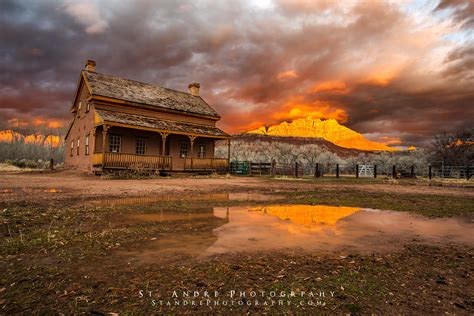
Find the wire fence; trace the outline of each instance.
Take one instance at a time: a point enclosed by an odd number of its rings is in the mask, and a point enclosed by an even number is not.
[[[450,166],[432,167],[431,165],[421,166],[374,165],[372,164],[345,164],[327,163],[323,164],[317,163],[302,163],[298,162],[292,163],[262,162],[240,161],[232,161],[230,164],[230,173],[235,175],[250,176],[262,176],[266,175],[275,176],[308,177],[338,177],[373,178],[381,177],[402,178],[414,178],[418,177],[441,178],[470,179],[474,173],[474,166]]]

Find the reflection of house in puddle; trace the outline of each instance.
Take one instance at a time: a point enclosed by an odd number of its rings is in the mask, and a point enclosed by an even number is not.
[[[278,205],[276,206],[271,206],[259,207],[251,209],[250,210],[277,217],[283,220],[288,220],[295,224],[299,224],[308,227],[323,225],[335,226],[339,220],[361,210],[360,208],[350,207],[341,207],[318,205]]]
[[[127,223],[131,224],[138,223],[163,223],[170,226],[166,228],[164,233],[161,233],[155,237],[151,237],[149,241],[144,242],[143,246],[131,251],[121,252],[125,256],[134,258],[140,262],[148,262],[171,261],[190,256],[196,257],[201,255],[219,239],[213,231],[217,228],[227,223],[229,218],[228,207],[227,210],[216,215],[212,207],[194,209],[193,212],[168,212],[164,211],[149,213],[133,213],[126,216]]]
[[[188,194],[169,194],[138,196],[115,198],[109,198],[90,201],[86,204],[101,206],[118,206],[151,204],[159,202],[191,201],[233,201],[244,200],[263,201],[280,199],[280,196],[255,193],[224,193],[202,194],[194,194],[190,193]]]

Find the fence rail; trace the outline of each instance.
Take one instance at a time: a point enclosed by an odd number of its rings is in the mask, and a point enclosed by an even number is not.
[[[432,178],[436,177],[449,178],[470,179],[474,173],[474,166],[446,166],[435,168],[430,165],[422,166],[424,167],[407,166],[364,164],[349,165],[347,164],[338,164],[302,163],[298,162],[290,163],[262,162],[240,161],[231,161],[229,170],[231,174],[240,175],[258,176],[263,175],[276,175],[300,177],[313,177],[334,176],[338,178],[344,176],[372,178],[376,178],[382,176],[396,178],[415,178],[421,176]]]
[[[185,160],[185,170],[227,170],[228,168],[228,160],[223,158],[193,158],[187,157]]]

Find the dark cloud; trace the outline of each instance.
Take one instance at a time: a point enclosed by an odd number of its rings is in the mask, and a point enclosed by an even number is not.
[[[221,126],[230,132],[236,132],[262,124],[269,124],[310,114],[344,120],[348,126],[364,133],[402,139],[406,145],[425,143],[436,132],[472,125],[473,83],[473,46],[469,43],[454,44],[439,62],[438,50],[446,45],[440,37],[442,26],[423,29],[396,5],[382,2],[356,3],[276,1],[266,10],[245,2],[142,1],[138,2],[16,1],[5,0],[0,3],[0,68],[0,121],[22,116],[66,119],[80,70],[87,59],[96,59],[98,71],[182,90],[192,81],[200,82],[203,97],[219,111],[223,118]],[[464,29],[470,25],[469,16],[463,13],[467,7],[461,3],[442,1],[436,11],[452,8],[454,23],[462,23]]]
[[[474,2],[467,0],[441,0],[435,10],[443,10],[448,9],[452,10],[455,20],[459,23],[461,23],[462,27],[470,28],[474,28]]]

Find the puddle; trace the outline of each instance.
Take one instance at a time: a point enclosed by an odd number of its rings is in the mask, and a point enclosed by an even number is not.
[[[169,254],[187,255],[202,257],[217,254],[246,251],[268,251],[286,249],[324,252],[349,251],[365,253],[394,250],[413,240],[429,243],[461,243],[474,246],[474,224],[456,218],[440,219],[432,219],[404,212],[383,211],[350,207],[295,205],[280,205],[278,206],[253,207],[217,207],[207,213],[185,214],[176,213],[158,214],[134,214],[133,220],[152,221],[172,221],[176,220],[216,218],[225,219],[206,231],[183,233],[168,233],[157,236],[155,240],[149,242],[142,248],[121,253],[142,262],[151,262],[165,258],[170,259]]]
[[[268,201],[281,199],[281,196],[260,194],[261,193],[218,193],[214,194],[201,194],[193,195],[195,194],[181,195],[154,195],[128,197],[108,199],[102,199],[88,202],[87,204],[99,206],[111,206],[142,205],[151,204],[159,202],[186,201]]]

